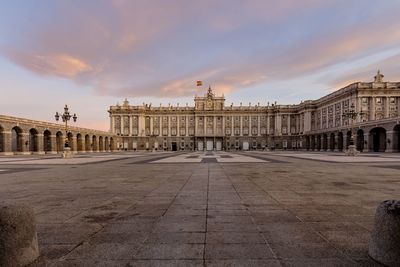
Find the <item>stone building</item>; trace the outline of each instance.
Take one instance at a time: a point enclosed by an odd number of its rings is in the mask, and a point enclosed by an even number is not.
[[[111,106],[108,111],[110,115],[110,129],[112,133],[122,137],[122,141],[118,144],[120,149],[135,150],[246,150],[273,149],[302,149],[324,151],[328,150],[339,151],[347,148],[352,129],[356,136],[357,148],[362,151],[400,151],[399,129],[400,89],[400,82],[383,82],[383,75],[378,71],[373,82],[366,83],[360,82],[354,83],[321,98],[316,100],[309,100],[293,105],[281,105],[273,104],[265,106],[253,105],[226,106],[224,96],[215,96],[210,87],[204,96],[194,98],[194,106],[166,106],[154,107],[150,103],[132,107],[126,99],[122,105]],[[352,107],[352,103],[356,112],[361,113],[353,122],[341,115]]]
[[[85,152],[107,152],[114,151],[117,145],[119,137],[107,132],[77,127],[70,126],[66,133],[64,125],[40,121],[26,119],[8,116],[0,115],[0,155],[27,154],[51,154],[62,153],[64,150],[64,144],[67,139],[72,152],[78,153]]]

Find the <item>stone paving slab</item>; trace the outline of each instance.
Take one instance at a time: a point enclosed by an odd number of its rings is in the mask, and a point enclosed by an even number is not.
[[[381,168],[361,163],[348,163],[344,169],[341,162],[322,162],[268,153],[246,152],[246,157],[266,158],[263,162],[215,163],[186,163],[162,164],[154,163],[162,155],[157,153],[127,154],[115,160],[92,164],[70,166],[49,164],[39,168],[20,165],[2,165],[1,170],[17,169],[22,171],[0,174],[0,203],[28,204],[34,207],[38,226],[38,235],[41,257],[33,266],[379,266],[367,256],[367,249],[376,207],[382,200],[396,198],[400,189],[399,171],[392,168]],[[169,153],[164,157],[186,157],[205,153]],[[393,162],[380,162],[380,166],[393,166]],[[235,158],[243,154],[222,153]]]
[[[157,160],[150,163],[240,163],[238,162],[247,163],[261,163],[270,162],[266,159],[256,158],[251,156],[236,154],[229,154],[226,152],[219,151],[213,152],[215,151],[209,151],[205,152],[195,152],[187,153],[180,155]]]

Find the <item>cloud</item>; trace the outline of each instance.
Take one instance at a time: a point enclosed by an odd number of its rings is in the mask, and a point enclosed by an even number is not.
[[[134,1],[115,0],[77,3],[73,1],[51,2],[29,14],[27,21],[10,20],[10,25],[15,25],[17,30],[9,32],[0,43],[0,52],[16,64],[38,74],[66,78],[93,88],[97,94],[123,97],[127,96],[180,97],[192,96],[200,91],[194,84],[199,79],[211,85],[216,92],[226,94],[256,86],[326,71],[341,63],[353,61],[400,45],[400,19],[393,4],[385,3],[378,7],[366,4],[361,14],[359,5],[341,1],[294,0],[272,1],[255,0],[244,3],[237,1],[201,1],[196,2],[175,0],[169,1]],[[388,64],[388,72],[396,68],[395,64]],[[332,84],[338,83],[334,79],[327,77]],[[32,24],[28,21],[38,21]]]

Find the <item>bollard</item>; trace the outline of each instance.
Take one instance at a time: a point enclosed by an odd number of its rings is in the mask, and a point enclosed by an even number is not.
[[[26,206],[0,206],[0,266],[11,266],[9,267],[25,266],[33,262],[39,257],[39,253],[37,235],[33,209]]]
[[[374,226],[371,235],[371,240],[369,246],[369,255],[376,261],[388,266],[399,266],[400,262],[400,201],[392,200],[388,200],[381,203],[376,210]]]

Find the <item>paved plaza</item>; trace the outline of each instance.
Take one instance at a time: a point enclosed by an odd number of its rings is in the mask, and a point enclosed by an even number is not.
[[[400,188],[400,154],[364,154],[355,158],[348,158],[341,153],[249,152],[234,153],[222,152],[130,152],[77,155],[74,159],[64,160],[55,156],[36,156],[0,157],[0,203],[5,204],[26,204],[35,208],[41,257],[33,266],[380,266],[368,257],[367,250],[376,207],[382,200],[397,199]]]

